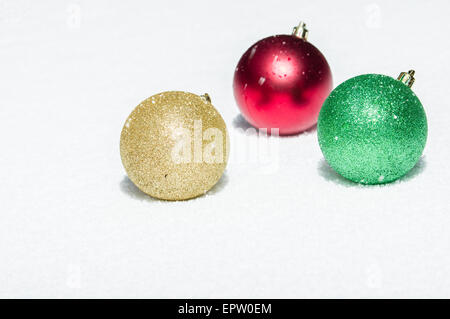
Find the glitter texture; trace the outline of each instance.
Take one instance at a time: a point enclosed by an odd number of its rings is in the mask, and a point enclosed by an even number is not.
[[[401,82],[387,76],[374,74],[368,74],[351,78],[337,87],[326,100],[320,112],[318,123],[318,137],[320,146],[325,158],[331,167],[344,177],[358,183],[367,184],[379,184],[391,182],[406,174],[418,161],[425,146],[427,135],[427,120],[422,104],[410,88]]]
[[[211,103],[194,94],[176,91],[161,93],[148,98],[136,107],[125,122],[121,135],[120,148],[122,162],[129,177],[139,189],[155,198],[170,200],[181,200],[193,198],[203,194],[213,187],[218,181],[223,173],[228,159],[228,135],[225,123],[220,115]],[[186,131],[189,136],[187,161],[180,162],[174,159],[174,151],[182,140],[186,138]],[[207,151],[221,155],[219,161],[209,162],[203,154]],[[212,137],[211,132],[219,133]]]
[[[273,128],[277,128],[280,135],[286,135],[295,134],[310,128],[316,124],[320,108],[332,89],[332,77],[330,68],[323,54],[312,44],[296,36],[290,35],[278,35],[265,38],[252,45],[243,55],[239,61],[234,75],[233,84],[234,95],[238,106],[243,116],[249,123],[258,128],[267,128],[270,134]]]

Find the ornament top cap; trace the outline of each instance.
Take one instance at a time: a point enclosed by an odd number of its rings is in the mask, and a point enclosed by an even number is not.
[[[306,42],[308,35],[308,29],[306,29],[306,25],[303,21],[299,21],[301,22],[295,27],[293,29],[292,35],[293,35],[300,38],[305,40]]]
[[[414,70],[410,70],[407,72],[401,72],[397,79],[406,85],[411,88],[415,80],[414,76],[415,72]]]

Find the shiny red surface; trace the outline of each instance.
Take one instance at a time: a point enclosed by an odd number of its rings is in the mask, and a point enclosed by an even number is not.
[[[271,128],[278,128],[280,135],[286,135],[298,133],[311,127],[316,123],[320,109],[324,101],[331,91],[332,87],[332,76],[328,63],[320,51],[307,41],[292,35],[279,35],[263,39],[256,43],[246,51],[238,63],[234,76],[234,94],[238,105],[244,117],[249,123],[258,128],[267,128],[270,134]]]

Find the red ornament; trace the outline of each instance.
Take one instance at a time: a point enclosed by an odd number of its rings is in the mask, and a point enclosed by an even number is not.
[[[321,106],[331,91],[332,87],[332,75],[326,59],[318,49],[307,41],[307,31],[304,24],[300,23],[294,30],[293,35],[282,35],[272,36],[261,40],[249,48],[241,58],[237,66],[234,76],[234,94],[238,105],[244,117],[249,123],[258,128],[267,128],[270,134],[272,128],[278,128],[280,136],[298,133],[307,129],[316,124]]]

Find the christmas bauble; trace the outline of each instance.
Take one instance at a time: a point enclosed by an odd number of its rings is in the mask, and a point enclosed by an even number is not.
[[[258,128],[267,128],[269,133],[276,133],[275,129],[279,129],[279,134],[286,135],[298,133],[315,125],[323,102],[332,89],[332,78],[329,66],[325,58],[320,51],[307,40],[307,30],[302,22],[294,31],[292,35],[277,35],[260,40],[249,48],[241,58],[235,71],[233,84],[235,98],[244,118],[251,124]]]
[[[120,151],[123,164],[130,179],[139,189],[153,197],[168,200],[182,200],[196,197],[205,193],[217,183],[223,173],[227,163],[228,155],[228,135],[225,123],[221,116],[211,103],[208,95],[200,96],[190,93],[174,91],[157,94],[145,100],[135,108],[126,121],[121,134]]]
[[[332,168],[344,177],[358,183],[369,184],[379,184],[393,181],[404,175],[415,166],[421,155],[425,146],[427,135],[427,120],[422,104],[408,85],[412,85],[414,71],[402,74],[397,80],[387,76],[375,74],[367,74],[352,78],[339,85],[326,100],[320,112],[318,123],[318,138],[321,149],[326,160]]]

